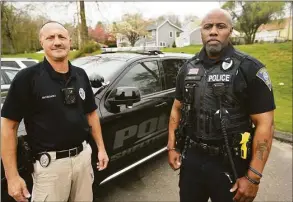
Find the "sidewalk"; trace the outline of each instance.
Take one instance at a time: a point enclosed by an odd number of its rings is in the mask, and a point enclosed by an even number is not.
[[[274,138],[280,141],[292,144],[293,142],[293,138],[291,137],[293,137],[291,133],[288,133],[279,131],[275,131],[274,136]]]

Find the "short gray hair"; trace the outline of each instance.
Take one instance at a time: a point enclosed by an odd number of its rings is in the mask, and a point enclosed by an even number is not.
[[[39,36],[39,40],[41,37],[41,32],[44,26],[51,23],[55,23],[60,25],[65,29],[68,31],[63,24],[57,21],[51,20],[50,20],[46,22],[40,27]]]
[[[214,12],[219,12],[223,13],[226,17],[229,24],[229,26],[230,24],[232,28],[233,26],[233,22],[232,17],[228,11],[220,8],[215,8],[217,9],[214,9],[208,12],[204,17],[202,21],[203,21],[211,14],[216,13]]]

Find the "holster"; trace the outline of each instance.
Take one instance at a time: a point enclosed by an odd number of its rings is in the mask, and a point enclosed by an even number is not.
[[[19,163],[22,164],[19,166],[23,166],[23,167],[27,172],[32,173],[34,172],[34,168],[33,164],[34,164],[36,160],[35,159],[31,148],[29,144],[27,138],[26,140],[26,136],[19,136],[18,139],[18,143],[17,150]]]

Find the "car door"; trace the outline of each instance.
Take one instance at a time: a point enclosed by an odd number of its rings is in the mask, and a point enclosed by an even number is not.
[[[132,64],[128,67],[111,87],[112,90],[118,87],[127,86],[137,87],[140,91],[142,100],[134,104],[132,108],[127,108],[124,106],[120,106],[119,112],[112,111],[108,104],[107,100],[109,97],[105,96],[104,103],[101,102],[102,107],[100,107],[102,117],[102,127],[103,137],[112,163],[118,161],[120,166],[122,167],[145,155],[152,152],[151,150],[156,148],[155,144],[162,135],[166,135],[167,127],[167,115],[166,117],[167,98],[161,96],[164,84],[162,80],[162,73],[159,67],[157,59],[151,59],[147,60],[141,60]],[[122,160],[125,163],[121,163]]]
[[[4,74],[4,72],[3,74],[4,70],[1,70],[0,77],[1,75],[1,105],[3,104],[7,95],[9,88],[10,85],[7,84],[7,79]]]
[[[11,83],[13,79],[17,73],[18,72],[17,70],[3,69],[1,71],[1,104],[5,103],[4,102],[10,87]]]

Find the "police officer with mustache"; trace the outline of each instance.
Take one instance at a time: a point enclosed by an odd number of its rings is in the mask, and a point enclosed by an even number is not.
[[[274,114],[275,104],[271,81],[265,65],[256,59],[235,49],[229,40],[233,30],[231,17],[227,11],[220,9],[216,9],[209,12],[201,22],[201,32],[203,47],[200,52],[182,66],[177,77],[176,96],[171,112],[169,125],[168,152],[168,161],[173,170],[180,169],[179,185],[181,202],[193,201],[200,202],[207,202],[209,198],[214,202],[253,201],[256,196],[262,176],[263,171],[271,149],[274,126]]]
[[[94,95],[92,91],[89,79],[85,71],[81,68],[73,66],[69,60],[69,55],[71,40],[68,30],[61,24],[55,21],[49,21],[42,26],[39,35],[40,43],[45,52],[44,61],[22,70],[15,76],[1,112],[1,154],[8,186],[8,194],[17,201],[52,201],[93,201],[92,185],[94,181],[94,174],[96,170],[102,170],[107,167],[109,160],[104,144]],[[32,193],[28,191],[27,183],[20,175],[17,168],[16,141],[17,129],[22,119],[24,119],[28,142],[35,160],[33,164],[33,184]],[[92,152],[98,150],[98,166],[92,167]],[[93,148],[89,143],[90,135],[94,141]]]

